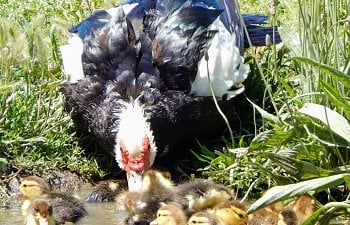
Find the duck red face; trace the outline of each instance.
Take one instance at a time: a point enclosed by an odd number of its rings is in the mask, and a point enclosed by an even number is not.
[[[129,151],[122,139],[119,143],[122,159],[122,164],[125,171],[126,171],[129,191],[137,191],[141,189],[142,185],[143,174],[150,168],[150,143],[149,138],[145,135],[142,142],[142,146],[140,146],[140,151]]]
[[[138,191],[141,189],[142,185],[143,174],[148,170],[153,163],[157,152],[155,144],[153,140],[153,133],[151,130],[150,125],[144,113],[142,105],[135,103],[124,103],[125,108],[117,115],[119,118],[119,124],[116,139],[116,144],[115,148],[116,160],[120,168],[126,171],[129,191]]]

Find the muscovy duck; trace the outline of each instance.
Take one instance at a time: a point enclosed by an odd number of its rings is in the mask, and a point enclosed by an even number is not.
[[[131,0],[112,9],[98,11],[69,31],[73,33],[68,45],[61,47],[65,72],[71,77],[70,81],[63,84],[61,89],[65,98],[65,105],[76,125],[99,143],[99,146],[114,155],[120,168],[126,171],[129,190],[140,190],[143,174],[153,163],[158,153],[158,157],[168,151],[167,158],[172,160],[183,153],[171,151],[171,146],[176,146],[195,138],[204,138],[219,134],[225,129],[225,125],[214,104],[208,85],[208,73],[213,85],[215,95],[220,99],[224,94],[228,100],[243,91],[241,84],[248,74],[242,57],[244,37],[237,9],[233,1],[225,0]],[[229,101],[223,100],[218,104],[226,112],[234,112],[235,107]],[[204,51],[208,51],[209,59],[204,57]],[[229,113],[229,119],[233,117],[233,113]]]

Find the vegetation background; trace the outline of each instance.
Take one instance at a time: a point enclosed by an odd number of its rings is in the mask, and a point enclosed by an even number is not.
[[[264,205],[280,200],[288,199],[304,193],[310,193],[317,199],[320,208],[306,224],[327,224],[335,216],[342,217],[348,214],[349,204],[349,195],[350,105],[349,93],[350,87],[350,5],[348,0],[284,0],[276,1],[240,0],[241,12],[260,13],[270,16],[269,25],[277,25],[284,43],[261,48],[251,47],[246,51],[245,58],[250,67],[250,75],[246,82],[246,96],[255,108],[253,131],[236,133],[233,138],[224,140],[228,145],[222,149],[208,149],[204,146],[193,151],[200,163],[198,170],[218,182],[225,183],[235,189],[237,196],[243,199],[257,197],[263,192],[269,189],[249,210],[255,210]],[[110,164],[103,167],[96,162],[102,155],[85,154],[79,145],[69,113],[64,112],[59,86],[67,79],[62,72],[62,64],[58,47],[66,42],[69,36],[68,29],[84,19],[97,9],[112,7],[116,4],[114,0],[88,0],[84,1],[72,0],[30,0],[24,1],[0,0],[0,175],[25,169],[37,172],[52,169],[66,169],[93,178],[101,178],[107,175]]]

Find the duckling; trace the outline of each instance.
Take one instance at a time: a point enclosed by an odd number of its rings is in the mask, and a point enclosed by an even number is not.
[[[41,196],[44,197],[48,197],[48,196],[51,192],[51,188],[42,178],[35,176],[29,176],[25,178],[24,178],[19,187],[20,191],[24,197],[24,201],[21,208],[22,208],[22,212],[24,216],[27,216],[27,212],[29,207],[33,200]]]
[[[202,211],[208,208],[213,208],[220,203],[228,201],[232,199],[233,193],[231,190],[224,186],[210,182],[202,181],[189,181],[179,185],[175,189],[178,202],[188,211],[187,214],[189,215],[195,212]]]
[[[25,217],[29,214],[29,207],[32,202],[37,198],[42,197],[50,199],[53,209],[53,215],[58,224],[62,224],[66,222],[71,222],[75,223],[83,216],[87,213],[82,203],[76,198],[60,193],[52,192],[50,187],[45,180],[39,177],[35,176],[30,176],[24,178],[20,185],[20,191],[24,197],[24,201],[22,205],[22,211]]]
[[[188,221],[188,225],[219,225],[219,222],[215,216],[210,213],[206,211],[201,211],[195,213],[190,217]]]
[[[297,216],[298,224],[302,224],[308,217],[312,215],[315,210],[315,202],[313,198],[309,195],[303,195],[299,197],[298,197],[295,202],[293,208],[293,210]]]
[[[246,211],[247,209],[245,205],[234,201],[230,201],[226,202],[223,202],[212,209],[207,210],[216,217],[220,225],[245,225],[246,223],[246,215],[247,215]]]
[[[176,203],[170,203],[168,204],[162,203],[160,208],[158,209],[157,214],[157,218],[149,224],[152,225],[186,225],[187,223],[187,217],[184,211],[180,205]]]
[[[279,212],[272,210],[268,207],[265,207],[254,212],[248,216],[247,224],[250,225],[277,225],[279,216]]]
[[[44,198],[35,198],[31,203],[28,209],[29,213],[26,218],[25,224],[28,225],[55,225],[56,223],[55,219],[53,217],[53,208],[51,203],[48,199]]]
[[[120,211],[124,211],[128,213],[132,213],[136,211],[138,207],[139,208],[140,208],[145,204],[141,201],[142,193],[140,192],[130,192],[126,190],[124,191],[123,191],[116,196],[117,210]]]
[[[276,225],[297,225],[298,223],[297,215],[296,214],[293,210],[288,209],[281,211],[281,212],[278,217],[278,224]]]
[[[124,192],[118,195],[117,199],[117,203],[121,204],[118,209],[124,209],[131,215],[127,218],[126,223],[130,224],[139,223],[148,223],[156,219],[156,214],[157,210],[161,207],[161,202],[166,203],[173,202],[173,199],[175,199],[174,184],[168,179],[164,177],[162,173],[156,170],[148,170],[144,175],[142,183],[142,187],[140,192]]]
[[[126,184],[125,184],[120,181],[110,180],[106,180],[108,181],[102,181],[97,184],[93,189],[91,193],[85,198],[85,202],[90,202],[88,203],[95,202],[103,202],[114,201],[116,197],[122,190],[126,189]]]

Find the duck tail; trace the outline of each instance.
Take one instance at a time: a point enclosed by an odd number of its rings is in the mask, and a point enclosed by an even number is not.
[[[276,26],[273,27],[269,26],[263,26],[267,21],[269,17],[264,15],[243,14],[242,16],[245,24],[247,28],[248,34],[249,37],[253,46],[265,46],[282,42],[281,36],[280,35],[278,31],[278,27]],[[247,35],[245,33],[244,38],[244,48],[246,48],[250,47],[250,44],[249,44]],[[270,36],[271,43],[267,43],[267,36]]]

